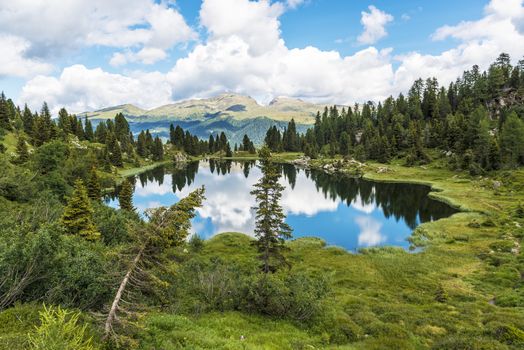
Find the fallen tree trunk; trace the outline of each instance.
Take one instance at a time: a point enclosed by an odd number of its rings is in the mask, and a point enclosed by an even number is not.
[[[116,318],[116,311],[117,313],[119,303],[122,297],[122,295],[128,283],[131,276],[135,270],[138,264],[142,257],[145,247],[142,247],[134,259],[126,274],[121,282],[114,299],[106,320],[104,330],[104,335],[103,340],[106,340],[109,336],[111,332],[113,323]]]

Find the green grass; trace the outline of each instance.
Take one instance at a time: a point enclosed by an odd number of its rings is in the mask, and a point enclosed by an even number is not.
[[[332,280],[333,294],[327,314],[335,315],[335,326],[324,320],[315,326],[308,327],[288,321],[234,312],[187,315],[155,314],[148,322],[173,322],[166,334],[158,327],[149,328],[160,339],[168,334],[177,339],[185,339],[184,346],[197,349],[221,348],[226,349],[295,349],[318,348],[381,349],[464,348],[466,343],[473,349],[518,349],[524,340],[521,332],[524,328],[524,299],[517,289],[521,282],[519,271],[524,271],[522,251],[518,255],[511,250],[517,243],[523,244],[524,230],[515,225],[516,220],[524,227],[524,221],[512,216],[519,201],[524,202],[524,170],[494,173],[491,178],[471,177],[464,173],[451,172],[438,166],[438,162],[422,167],[405,167],[395,162],[390,165],[371,163],[364,169],[364,177],[372,180],[419,183],[433,187],[432,197],[458,207],[463,211],[448,218],[420,225],[412,237],[412,243],[424,248],[415,254],[396,248],[377,248],[365,249],[359,254],[351,254],[340,248],[326,247],[322,240],[315,238],[302,238],[289,242],[288,258],[294,269],[330,276]],[[250,244],[251,238],[242,234],[225,233],[206,241],[204,248],[199,254],[201,258],[228,260],[248,264],[256,258],[256,253]],[[355,335],[351,342],[338,340],[335,328],[347,323]],[[245,343],[239,343],[238,336],[247,333]],[[171,343],[162,343],[155,346],[170,349]],[[196,336],[201,332],[206,332],[205,341]],[[298,344],[289,343],[290,338],[301,339]],[[387,166],[387,172],[379,172],[378,168]],[[291,158],[297,155],[288,154],[281,158]],[[494,181],[500,181],[500,187],[494,186]],[[280,331],[275,333],[275,321]]]
[[[140,174],[147,171],[154,169],[162,165],[164,165],[172,163],[172,161],[170,160],[162,160],[164,161],[159,161],[151,163],[146,164],[139,167],[133,167],[128,164],[125,165],[123,169],[118,169],[118,174],[123,178]]]

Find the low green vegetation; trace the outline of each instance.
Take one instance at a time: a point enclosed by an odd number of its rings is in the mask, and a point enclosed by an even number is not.
[[[123,114],[95,126],[61,109],[55,121],[45,103],[38,114],[15,106],[12,101],[0,95],[0,333],[0,349],[472,349],[522,349],[524,345],[524,198],[522,86],[522,66],[511,67],[508,56],[503,54],[485,75],[474,68],[448,88],[439,88],[436,80],[416,81],[408,96],[351,109],[326,109],[313,128],[300,136],[292,119],[284,132],[273,126],[266,132],[266,144],[256,156],[253,142],[246,135],[241,146],[232,147],[223,133],[203,140],[173,125],[167,145],[146,130],[135,139]],[[273,162],[297,162],[305,167],[322,168],[327,172],[361,176],[378,181],[420,182],[433,187],[431,196],[461,209],[451,217],[419,225],[410,238],[412,252],[393,247],[365,248],[354,254],[313,237],[293,240],[279,201],[282,190]],[[254,237],[241,233],[222,233],[206,241],[191,233],[191,221],[205,197],[205,188],[197,189],[171,206],[152,209],[139,216],[133,205],[133,184],[123,178],[171,160],[182,166],[192,158],[235,158],[259,159],[263,177],[254,186],[257,219]],[[109,208],[100,198],[107,189],[116,189],[112,195],[119,198],[120,209]],[[223,172],[227,170],[211,161],[209,166]]]

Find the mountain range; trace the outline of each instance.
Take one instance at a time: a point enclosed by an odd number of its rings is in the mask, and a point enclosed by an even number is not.
[[[267,129],[273,125],[283,129],[293,117],[300,133],[313,125],[317,111],[323,110],[324,106],[306,102],[299,99],[280,97],[274,99],[267,105],[260,105],[252,97],[230,93],[225,93],[212,98],[187,100],[162,106],[149,110],[145,110],[130,104],[110,107],[91,112],[84,112],[79,115],[87,116],[95,125],[102,120],[111,119],[118,113],[122,113],[129,122],[132,132],[136,134],[143,130],[148,129],[154,134],[165,138],[169,137],[169,128],[170,124],[178,125],[196,135],[202,138],[208,138],[210,134],[214,135],[224,132],[232,144],[241,142],[243,135],[247,134],[257,145],[262,143]]]

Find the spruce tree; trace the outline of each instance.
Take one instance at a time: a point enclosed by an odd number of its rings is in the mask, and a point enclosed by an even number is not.
[[[161,140],[157,135],[154,140],[153,155],[153,160],[158,161],[162,160],[164,156],[164,154],[163,145]]]
[[[503,155],[503,160],[507,166],[513,167],[524,164],[524,122],[519,118],[515,112],[512,112],[503,124],[500,136],[500,148]]]
[[[101,187],[99,178],[95,167],[92,167],[89,173],[87,183],[87,191],[88,197],[92,200],[96,201],[100,201],[102,195],[101,192]]]
[[[24,108],[22,115],[22,119],[24,130],[26,134],[31,135],[32,133],[33,119],[33,115],[27,105],[25,103]]]
[[[71,197],[69,197],[61,219],[61,223],[67,233],[74,235],[79,235],[88,240],[95,240],[99,239],[100,235],[93,222],[93,210],[89,201],[86,189],[81,179],[77,179],[75,185],[73,193]]]
[[[233,156],[229,142],[226,143],[225,152],[225,156],[227,157],[231,157]]]
[[[142,130],[139,135],[137,141],[137,153],[142,157],[146,157],[148,153],[147,151],[146,140],[145,132]]]
[[[169,142],[174,146],[176,145],[176,141],[175,128],[173,124],[171,122],[170,127],[170,133],[169,131],[170,140]]]
[[[262,272],[267,273],[274,271],[283,264],[286,263],[285,258],[282,253],[285,247],[284,245],[285,239],[291,238],[291,228],[285,222],[285,215],[279,202],[281,198],[284,187],[279,182],[281,174],[277,167],[271,160],[271,154],[268,147],[264,146],[259,152],[262,174],[262,178],[255,184],[251,194],[255,196],[257,204],[254,208],[256,211],[256,218],[255,237],[257,238],[256,245],[262,261]]]
[[[29,154],[27,144],[24,136],[23,135],[19,135],[16,148],[17,157],[16,161],[21,164],[26,162],[29,158]]]
[[[86,116],[84,120],[84,124],[85,132],[84,130],[85,138],[85,139],[91,142],[94,141],[95,138],[91,121],[90,121]]]
[[[121,188],[118,194],[120,209],[128,211],[132,211],[131,212],[135,210],[133,206],[132,198],[133,196],[133,186],[130,181],[126,179],[122,184]]]
[[[6,129],[7,130],[11,130],[11,127],[9,115],[9,111],[7,101],[5,96],[3,92],[1,92],[0,95],[0,128]]]

